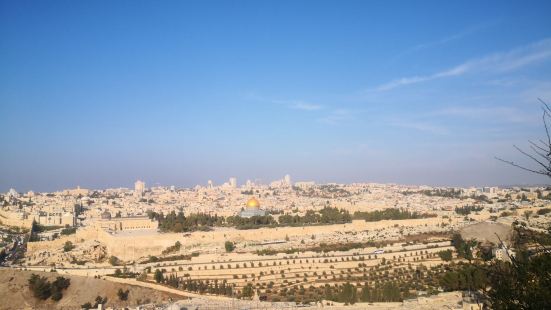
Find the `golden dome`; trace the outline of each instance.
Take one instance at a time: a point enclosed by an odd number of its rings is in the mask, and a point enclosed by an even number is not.
[[[257,209],[261,206],[260,205],[259,201],[255,198],[251,198],[247,201],[246,206],[248,208]]]

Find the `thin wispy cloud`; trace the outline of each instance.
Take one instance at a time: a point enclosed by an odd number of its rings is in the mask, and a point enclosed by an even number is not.
[[[395,120],[395,121],[390,122],[390,125],[397,127],[408,129],[411,129],[419,131],[426,132],[439,135],[444,135],[449,133],[448,129],[431,123],[430,122],[414,121]]]
[[[437,79],[447,77],[458,76],[463,74],[467,72],[470,68],[465,64],[463,64],[448,70],[436,73],[431,75],[425,76],[420,76],[406,77],[398,79],[392,81],[381,85],[373,89],[378,92],[391,90],[398,87],[406,85],[419,83]]]
[[[326,124],[332,125],[336,125],[346,121],[350,121],[353,117],[351,111],[346,109],[338,109],[331,111],[331,113],[317,120],[320,122]]]
[[[321,110],[323,107],[321,105],[315,104],[310,103],[301,101],[297,101],[290,104],[289,107],[293,109],[307,111],[312,111]]]
[[[244,96],[250,100],[257,101],[285,106],[288,108],[295,110],[308,111],[312,111],[323,110],[324,106],[306,101],[302,100],[286,100],[270,98],[263,97],[258,95],[254,93],[248,93]]]
[[[487,72],[502,73],[515,70],[551,59],[551,38],[547,38],[538,42],[529,45],[516,48],[506,52],[502,52],[479,58],[466,61],[463,63],[448,69],[428,75],[419,75],[399,78],[369,90],[367,92],[379,92],[388,91],[402,86],[420,83],[448,77],[460,76],[468,73],[477,72]]]
[[[484,29],[497,25],[499,21],[490,22],[470,27],[460,32],[449,35],[433,41],[427,42],[422,43],[414,46],[408,49],[394,57],[394,61],[395,60],[409,54],[436,47],[441,46],[454,41],[460,40]]]
[[[533,123],[535,120],[532,114],[528,114],[516,108],[510,107],[470,107],[459,106],[455,107],[450,107],[433,112],[431,115],[436,116],[446,116],[463,118],[474,119],[480,119],[496,121],[508,123]]]

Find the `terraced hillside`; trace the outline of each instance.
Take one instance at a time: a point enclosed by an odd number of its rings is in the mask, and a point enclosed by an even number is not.
[[[360,301],[399,301],[422,294],[436,293],[439,287],[438,276],[446,270],[448,263],[440,259],[439,252],[453,249],[449,241],[442,241],[415,245],[409,244],[395,245],[382,249],[368,248],[343,252],[331,252],[323,253],[307,252],[290,255],[286,254],[245,256],[241,259],[236,260],[234,255],[232,259],[207,262],[181,263],[176,262],[160,264],[147,269],[141,280],[163,283],[184,290],[206,294],[214,294],[273,301],[313,302],[323,299],[341,301],[355,294],[361,294]]]

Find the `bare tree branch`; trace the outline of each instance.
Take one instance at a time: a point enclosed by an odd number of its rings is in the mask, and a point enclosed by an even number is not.
[[[549,168],[549,166],[547,166],[541,162],[536,158],[532,155],[524,151],[515,145],[514,144],[514,148],[518,150],[519,152],[528,157],[543,167],[545,170],[550,172],[551,174],[551,170]]]
[[[539,138],[540,145],[529,140],[528,141],[533,154],[527,152],[513,144],[513,146],[516,150],[536,163],[544,169],[537,170],[520,165],[512,161],[506,160],[496,157],[496,159],[510,165],[532,173],[543,175],[547,176],[551,178],[551,135],[549,129],[548,122],[551,117],[551,107],[545,102],[539,98],[538,99],[542,105],[542,121],[544,126],[547,139],[547,143],[540,139]],[[537,156],[541,157],[543,159],[539,159]]]
[[[540,103],[542,103],[544,107],[545,107],[547,111],[551,112],[551,109],[547,103],[540,98],[537,98]]]
[[[496,157],[495,158],[495,159],[508,164],[510,165],[521,169],[527,171],[537,174],[545,175],[551,177],[551,173],[544,171],[538,171],[527,168],[519,165],[511,161],[506,160]]]
[[[527,141],[535,147],[539,149],[547,154],[551,151],[551,150],[547,150],[545,149],[541,146],[537,144],[530,140]]]
[[[551,111],[551,110],[548,105],[544,101],[539,98],[537,99],[542,103],[545,108],[543,108],[544,113],[543,113],[542,117],[546,133],[548,141],[547,145],[550,146],[551,146],[551,139],[546,119],[546,115],[549,116]]]
[[[540,151],[533,146],[530,146],[530,147],[534,153],[540,156],[545,160],[548,161],[549,159],[549,157],[545,154]]]

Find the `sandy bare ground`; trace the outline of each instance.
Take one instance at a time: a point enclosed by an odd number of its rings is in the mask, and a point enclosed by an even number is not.
[[[500,239],[505,242],[510,242],[512,236],[513,230],[511,226],[500,223],[488,222],[482,222],[467,226],[461,229],[461,234],[464,239],[475,239],[481,242],[490,242],[498,245]]]
[[[62,276],[71,279],[71,284],[69,288],[63,292],[63,297],[59,302],[55,302],[50,299],[46,301],[40,301],[34,298],[27,285],[28,278],[34,273],[41,275],[53,280],[59,275],[55,273],[36,272],[15,270],[11,269],[0,269],[0,309],[80,309],[81,305],[87,302],[93,303],[97,295],[108,298],[107,306],[121,308],[127,306],[136,306],[139,299],[143,303],[148,300],[153,303],[157,303],[166,302],[170,299],[175,300],[185,298],[182,296],[173,294],[148,288],[113,282],[105,280],[79,276],[67,275]],[[128,301],[119,301],[117,294],[119,288],[130,291]]]

